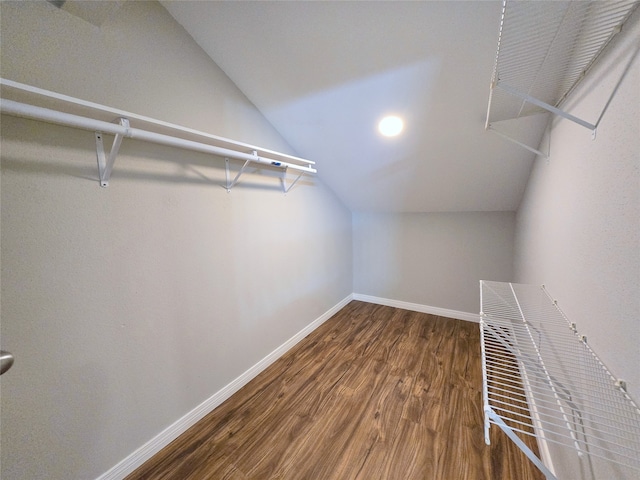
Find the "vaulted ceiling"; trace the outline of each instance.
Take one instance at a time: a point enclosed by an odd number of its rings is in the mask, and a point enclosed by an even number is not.
[[[459,211],[512,211],[518,209],[535,155],[484,129],[490,82],[495,57],[502,2],[359,2],[229,2],[162,1],[163,5],[284,137],[298,155],[317,162],[318,174],[353,211],[426,212]],[[538,144],[545,127],[546,117],[533,117],[520,121],[517,136],[532,146]],[[401,135],[389,139],[376,132],[379,120],[388,113],[403,117],[406,126]]]

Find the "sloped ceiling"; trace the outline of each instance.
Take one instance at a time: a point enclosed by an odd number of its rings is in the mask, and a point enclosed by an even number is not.
[[[535,155],[483,129],[501,14],[501,2],[231,2],[163,1],[165,7],[276,128],[300,156],[317,162],[318,174],[353,211],[424,212],[461,211],[513,211],[518,208]],[[535,146],[540,140],[547,118],[533,117],[520,120],[518,137]],[[377,134],[377,121],[390,112],[405,118],[405,130],[399,137],[387,138]]]

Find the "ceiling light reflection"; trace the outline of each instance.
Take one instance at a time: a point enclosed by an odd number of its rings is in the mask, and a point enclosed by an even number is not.
[[[379,122],[378,127],[379,132],[384,136],[391,137],[399,135],[402,131],[404,125],[402,119],[396,116],[386,116]]]

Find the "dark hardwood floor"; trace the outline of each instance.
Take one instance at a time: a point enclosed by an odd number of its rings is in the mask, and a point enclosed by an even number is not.
[[[542,480],[543,476],[508,438],[494,425],[491,429],[492,446],[484,445],[481,391],[482,386],[479,328],[477,324],[366,303],[353,301],[233,396],[129,476],[128,480],[151,479],[335,479]]]

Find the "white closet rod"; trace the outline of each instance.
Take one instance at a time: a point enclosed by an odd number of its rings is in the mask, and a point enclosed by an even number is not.
[[[68,104],[106,113],[131,120],[137,120],[164,128],[168,128],[177,132],[186,133],[190,135],[201,137],[206,139],[263,154],[269,157],[276,157],[300,163],[313,165],[315,162],[298,157],[267,149],[207,133],[186,127],[107,106],[73,97],[37,87],[25,84],[4,78],[0,78],[0,85],[3,87],[27,93],[29,95],[33,95],[50,99]]]
[[[257,155],[235,151],[230,149],[219,147],[166,135],[120,125],[36,106],[5,99],[1,99],[0,106],[0,111],[5,114],[39,120],[52,123],[115,135],[121,135],[126,138],[130,138],[185,149],[267,165],[296,170],[309,173],[316,173],[317,169],[307,166],[303,166],[261,157]]]

